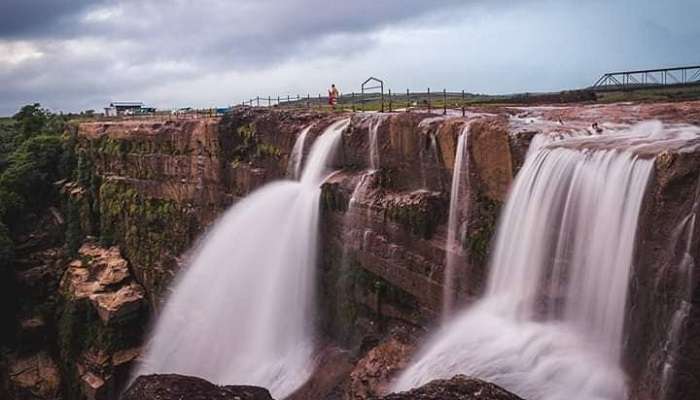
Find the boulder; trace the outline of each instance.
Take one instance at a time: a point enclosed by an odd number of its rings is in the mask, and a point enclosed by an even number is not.
[[[263,388],[252,386],[219,386],[200,378],[171,374],[149,375],[138,377],[122,396],[121,400],[180,400],[184,399],[229,400],[273,400],[268,390]]]
[[[519,397],[494,384],[477,379],[467,377],[463,375],[457,375],[448,380],[435,380],[418,388],[405,392],[390,394],[384,397],[374,398],[377,400],[443,400],[447,399],[456,400],[523,400]]]
[[[127,261],[122,257],[117,247],[103,248],[93,243],[88,242],[79,249],[79,258],[70,263],[61,284],[62,288],[70,299],[74,301],[88,299],[104,324],[108,324],[112,319],[119,318],[138,311],[144,303],[144,290],[139,284],[132,280],[129,270]]]
[[[346,379],[353,367],[349,352],[332,345],[322,346],[315,358],[316,369],[307,381],[293,393],[284,400],[333,399],[339,399],[342,393]]]
[[[403,332],[395,332],[386,339],[370,350],[358,361],[350,374],[350,378],[346,393],[346,400],[364,400],[387,392],[388,387],[398,372],[407,367],[409,359],[415,350],[415,346],[411,337]]]

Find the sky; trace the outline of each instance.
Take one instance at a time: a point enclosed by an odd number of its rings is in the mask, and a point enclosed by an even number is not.
[[[590,86],[602,73],[619,70],[700,64],[700,0],[349,0],[0,0],[0,115],[11,115],[23,104],[38,102],[54,111],[101,110],[112,101],[139,101],[164,109],[183,107],[223,107],[257,96],[319,95],[335,82],[342,92],[357,91],[368,76],[380,77],[392,91],[443,90],[495,94],[560,90]]]

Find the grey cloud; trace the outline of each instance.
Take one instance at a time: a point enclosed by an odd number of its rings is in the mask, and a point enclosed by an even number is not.
[[[564,88],[584,85],[607,70],[700,62],[691,58],[700,53],[700,29],[695,22],[700,6],[696,0],[679,0],[673,5],[632,0],[550,1],[426,0],[131,0],[90,2],[86,0],[0,0],[0,52],[5,44],[21,43],[34,49],[40,56],[4,62],[0,53],[0,115],[12,114],[23,102],[40,101],[48,106],[72,111],[100,106],[111,99],[136,99],[174,104],[207,97],[196,91],[220,91],[211,95],[212,101],[229,101],[250,94],[273,94],[279,90],[315,90],[307,86],[319,69],[332,64],[346,75],[337,76],[334,71],[324,78],[349,83],[361,80],[368,73],[381,73],[394,84],[412,88],[435,85],[491,92]],[[424,42],[421,37],[439,31],[438,41]],[[226,90],[216,85],[219,76],[229,78]],[[280,76],[280,68],[287,68],[293,76]],[[387,31],[393,42],[386,44]]]
[[[204,74],[221,74],[232,70],[252,71],[294,58],[302,61],[306,57],[350,57],[373,46],[372,33],[381,28],[402,23],[413,18],[464,4],[459,0],[443,0],[432,2],[412,0],[334,2],[317,0],[289,0],[281,1],[259,0],[208,0],[190,1],[128,0],[98,3],[83,1],[57,1],[13,0],[0,6],[6,23],[15,20],[0,32],[0,40],[28,40],[44,54],[40,59],[29,61],[20,66],[0,67],[0,81],[4,87],[4,94],[0,100],[0,114],[10,113],[19,102],[59,97],[68,109],[85,106],[87,98],[100,97],[100,101],[175,79],[194,79]],[[77,47],[84,41],[100,43],[104,50],[97,56],[66,47],[62,43],[71,39]]]
[[[101,1],[81,0],[1,0],[0,5],[0,38],[35,37],[52,33],[56,34],[65,31],[71,31],[76,18],[85,8],[98,6]]]

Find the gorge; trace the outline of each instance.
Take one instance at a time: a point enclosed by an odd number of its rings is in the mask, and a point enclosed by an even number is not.
[[[77,163],[74,178],[60,183],[65,234],[82,246],[78,256],[58,258],[44,269],[57,279],[44,290],[59,299],[54,303],[38,295],[29,311],[57,324],[44,332],[49,348],[38,345],[7,356],[6,390],[14,399],[41,391],[21,372],[34,363],[56,371],[61,387],[71,387],[72,398],[115,399],[132,376],[155,372],[194,375],[222,385],[256,384],[268,388],[275,397],[369,399],[462,373],[490,381],[525,399],[694,399],[700,392],[699,318],[696,305],[700,300],[695,261],[699,255],[697,214],[700,173],[700,102],[477,108],[467,114],[439,116],[426,113],[347,114],[240,107],[221,118],[101,121],[76,123],[66,135],[73,139]],[[118,265],[124,278],[113,282],[96,273]],[[152,340],[146,341],[146,319],[156,323]],[[604,128],[602,135],[589,128],[594,121]]]

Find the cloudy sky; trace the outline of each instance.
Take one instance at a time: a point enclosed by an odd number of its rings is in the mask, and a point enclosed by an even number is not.
[[[37,101],[54,110],[73,111],[101,108],[112,100],[138,100],[163,108],[187,106],[208,107],[235,104],[248,97],[323,93],[332,81],[344,92],[359,90],[360,83],[371,74],[383,78],[392,90],[432,88],[496,94],[526,91],[544,91],[587,86],[608,70],[700,64],[700,1],[696,0],[253,0],[0,0],[0,115],[12,115],[20,105]]]

